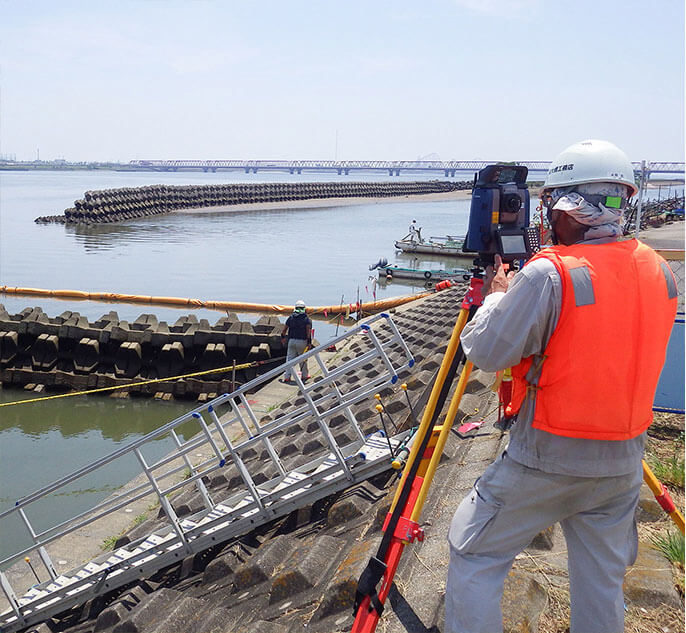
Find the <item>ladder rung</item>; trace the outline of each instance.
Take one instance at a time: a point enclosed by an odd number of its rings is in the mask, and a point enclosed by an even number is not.
[[[312,474],[316,474],[323,471],[328,469],[339,462],[333,454],[329,454],[325,459],[316,469]]]
[[[46,588],[47,592],[52,592],[57,590],[68,585],[78,581],[78,579],[73,577],[69,577],[62,575],[60,575],[49,584]]]
[[[245,497],[239,501],[239,503],[234,506],[233,506],[232,510],[235,511],[252,503],[253,501],[252,497],[251,496],[247,496]]]
[[[364,452],[366,460],[375,460],[389,456],[389,449],[388,440],[384,437],[372,436],[367,441],[361,452]],[[401,444],[397,441],[391,439],[391,445],[394,450]]]
[[[113,565],[124,561],[133,556],[132,552],[123,548],[120,548],[114,552],[106,561],[109,565]]]
[[[90,562],[83,567],[75,574],[78,578],[83,579],[88,577],[106,568],[108,566],[103,564],[98,564]]]
[[[224,516],[230,512],[232,508],[219,504],[217,506],[198,522],[198,525],[202,525],[208,522]]]
[[[272,495],[277,492],[293,484],[304,482],[308,479],[307,475],[300,473],[292,472],[273,490]],[[311,485],[307,484],[299,488],[297,488],[279,497],[282,499],[289,499],[303,493],[309,489]]]
[[[274,491],[284,488],[293,483],[295,483],[307,478],[306,474],[296,472],[292,472],[287,475],[280,484],[275,487]]]
[[[159,545],[173,537],[173,534],[168,534],[163,537],[156,534],[152,534],[146,538],[139,546],[143,550],[147,550],[155,547]]]
[[[33,601],[41,597],[48,595],[49,592],[45,590],[40,590],[36,588],[31,588],[25,595],[18,599],[19,605],[22,606],[28,604]]]

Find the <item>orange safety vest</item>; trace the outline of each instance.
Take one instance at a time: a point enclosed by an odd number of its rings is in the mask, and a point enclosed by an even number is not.
[[[627,440],[645,431],[652,422],[652,405],[677,307],[677,289],[675,279],[667,263],[651,248],[636,239],[608,244],[559,246],[544,249],[529,261],[545,257],[554,264],[562,279],[562,304],[558,323],[543,353],[526,358],[512,368],[513,382],[512,399],[505,411],[509,415],[516,415],[526,397],[536,397],[532,427],[561,436],[602,440]]]

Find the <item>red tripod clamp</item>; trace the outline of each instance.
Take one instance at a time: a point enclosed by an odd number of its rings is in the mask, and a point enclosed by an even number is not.
[[[661,486],[661,495],[655,495],[655,498],[658,503],[667,514],[673,513],[676,509],[675,503],[674,503],[668,490],[664,484],[660,484]]]
[[[421,542],[425,539],[425,535],[424,531],[417,522],[411,520],[404,516],[398,518],[395,530],[393,533],[393,537],[407,543],[412,543],[416,541]],[[391,516],[390,512],[386,517],[382,530],[384,531],[387,529]]]
[[[470,280],[470,286],[462,302],[461,307],[464,309],[468,309],[473,306],[481,306],[483,303],[483,288],[484,282],[483,278],[472,276]]]

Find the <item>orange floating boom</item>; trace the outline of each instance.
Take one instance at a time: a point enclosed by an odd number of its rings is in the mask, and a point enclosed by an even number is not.
[[[224,311],[288,314],[294,311],[294,306],[289,305],[267,304],[224,301],[214,301],[176,297],[153,296],[100,292],[90,292],[74,290],[55,290],[4,286],[0,286],[0,294],[24,296],[39,296],[47,298],[96,301],[110,303],[127,303],[191,308],[195,309],[202,308],[213,310]],[[343,305],[320,306],[307,308],[308,314],[323,315],[345,313],[347,309],[352,312],[376,313],[428,296],[431,292],[424,292],[409,296],[396,297],[378,301],[355,304],[351,306]]]

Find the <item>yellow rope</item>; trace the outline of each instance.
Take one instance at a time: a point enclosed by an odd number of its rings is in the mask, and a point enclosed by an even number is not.
[[[0,403],[0,408],[4,407],[62,398],[78,396],[107,391],[111,391],[149,384],[159,383],[188,378],[207,374],[220,373],[224,373],[228,371],[243,369],[282,359],[279,358],[268,361],[260,361],[202,371],[170,377],[147,380],[123,385],[106,387],[76,392],[55,395],[4,403]]]

